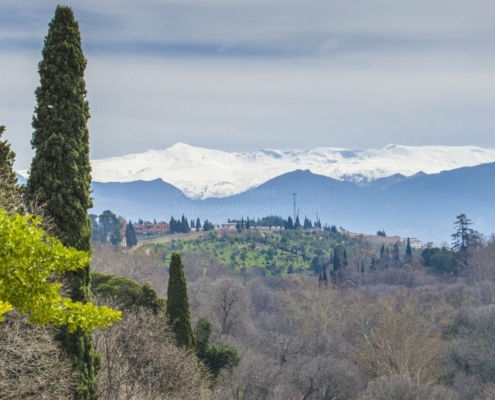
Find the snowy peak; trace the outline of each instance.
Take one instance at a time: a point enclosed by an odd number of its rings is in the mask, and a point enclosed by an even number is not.
[[[282,174],[300,169],[336,179],[364,183],[398,174],[408,177],[421,172],[428,174],[491,162],[495,162],[495,150],[481,148],[473,146],[454,147],[446,146],[406,146],[390,144],[382,147],[364,150],[353,150],[329,147],[321,147],[308,150],[282,150],[264,149],[259,151],[238,153],[196,147],[181,143],[177,143],[169,148],[162,150],[150,150],[143,153],[92,161],[93,180],[99,182],[129,182],[139,180],[149,181],[159,178],[179,188],[190,198],[226,197],[246,191]]]

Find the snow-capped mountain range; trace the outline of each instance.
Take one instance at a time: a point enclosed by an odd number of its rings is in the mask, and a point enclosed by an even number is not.
[[[142,153],[92,161],[92,179],[97,182],[130,182],[140,180],[149,181],[159,178],[177,187],[187,196],[194,199],[204,199],[212,197],[225,197],[246,191],[282,174],[300,169],[336,179],[361,183],[398,174],[411,176],[421,171],[428,174],[491,162],[495,162],[495,150],[481,148],[473,146],[454,147],[448,146],[414,146],[388,145],[383,147],[364,150],[352,150],[328,147],[323,147],[306,150],[283,151],[277,150],[262,150],[242,153],[214,150],[178,143],[164,150],[152,150]]]

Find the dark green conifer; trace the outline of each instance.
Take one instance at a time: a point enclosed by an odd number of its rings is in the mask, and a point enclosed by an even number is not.
[[[287,221],[287,225],[286,229],[290,230],[294,229],[294,223],[291,217],[289,216]]]
[[[15,154],[11,149],[9,142],[0,140],[0,207],[10,212],[18,211],[21,204],[20,190],[18,185],[17,176],[13,168],[15,158]],[[0,139],[5,130],[5,126],[0,126]]]
[[[126,239],[126,243],[127,247],[132,247],[136,245],[137,245],[137,239],[134,226],[130,220],[128,224],[127,224],[125,233]]]
[[[225,345],[217,345],[211,346],[209,341],[212,330],[212,323],[203,317],[198,321],[195,332],[197,339],[196,355],[205,365],[211,373],[214,379],[217,379],[222,369],[231,369],[239,364],[240,359],[236,350],[234,347]]]
[[[32,124],[34,130],[31,144],[36,153],[33,157],[27,189],[27,199],[43,205],[45,214],[50,218],[53,228],[52,233],[59,238],[64,245],[88,252],[91,250],[91,225],[87,211],[92,205],[90,197],[90,188],[89,135],[87,127],[89,116],[89,107],[86,97],[84,74],[86,63],[82,50],[79,28],[70,7],[58,6],[46,36],[42,53],[43,57],[39,64],[40,85],[35,91],[37,103]],[[74,395],[74,399],[96,399],[96,374],[99,368],[99,358],[94,352],[91,333],[78,330],[71,334],[64,327],[60,332],[60,340],[75,364],[78,382]],[[67,274],[66,279],[70,296],[73,300],[85,302],[90,300],[90,268],[88,264],[85,268]]]
[[[392,257],[393,261],[398,262],[400,260],[399,255],[399,249],[397,243],[393,246]]]
[[[297,215],[294,225],[294,229],[298,229],[302,227],[299,219],[299,215]]]
[[[405,252],[407,261],[408,260],[410,260],[412,256],[412,251],[410,243],[410,239],[408,237],[407,239],[406,252]]]
[[[180,347],[189,348],[194,348],[196,345],[196,339],[192,328],[191,319],[187,289],[187,284],[181,257],[179,253],[173,252],[171,258],[169,274],[169,280],[167,292],[167,302],[166,313],[168,321],[175,335],[177,343]]]

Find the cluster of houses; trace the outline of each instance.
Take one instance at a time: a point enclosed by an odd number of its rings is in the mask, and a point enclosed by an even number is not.
[[[170,232],[170,226],[168,223],[161,221],[163,222],[145,222],[141,224],[135,223],[137,224],[132,224],[134,228],[136,236],[141,236],[161,234],[166,234]],[[121,219],[121,234],[124,238],[127,226],[127,221]]]
[[[364,241],[367,241],[373,244],[393,245],[399,242],[405,245],[407,241],[407,238],[401,238],[398,236],[384,236],[368,234],[358,233],[346,232],[347,235],[352,238],[358,238]],[[409,238],[410,245],[412,249],[422,249],[423,245],[422,241],[416,238]]]

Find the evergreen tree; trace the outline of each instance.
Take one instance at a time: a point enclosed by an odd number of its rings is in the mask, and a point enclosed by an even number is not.
[[[385,259],[385,247],[383,243],[380,251],[380,259],[383,259],[381,260]]]
[[[247,217],[246,222],[246,229],[249,230],[250,228],[250,224],[249,217]]]
[[[396,262],[400,261],[399,253],[399,249],[397,244],[396,242],[393,248],[392,254],[392,258],[395,263]]]
[[[35,93],[37,102],[32,124],[34,130],[31,143],[35,153],[32,161],[27,190],[28,199],[44,205],[44,212],[51,220],[53,227],[52,232],[64,245],[88,252],[91,250],[91,225],[87,211],[92,205],[90,197],[90,188],[89,135],[87,127],[89,116],[89,107],[86,97],[84,74],[86,63],[82,50],[79,29],[71,8],[58,5],[46,36],[42,53],[43,57],[39,64],[40,84]],[[96,376],[99,366],[99,358],[94,352],[91,334],[80,330],[71,333],[64,327],[58,336],[73,361],[76,368],[78,383],[73,397],[78,400],[96,398]],[[89,263],[83,269],[65,274],[70,296],[75,301],[88,302],[90,298],[90,268]]]
[[[201,360],[211,373],[214,379],[217,379],[222,369],[231,369],[239,364],[240,359],[236,350],[234,347],[225,345],[217,345],[211,346],[209,342],[212,329],[212,323],[205,318],[201,318],[198,322],[195,329],[195,333],[197,340],[196,355]]]
[[[3,208],[9,212],[13,212],[19,210],[21,203],[21,197],[16,174],[13,168],[15,158],[15,154],[11,149],[9,142],[0,140],[0,190],[1,194],[0,199],[0,207]],[[5,126],[0,126],[0,139],[5,130]]]
[[[312,224],[310,220],[306,217],[305,217],[303,225],[303,229],[310,229],[312,226]]]
[[[348,262],[346,250],[344,248],[343,257],[343,266],[345,269],[348,265]]]
[[[127,247],[132,247],[136,245],[137,245],[137,239],[134,227],[131,221],[130,220],[126,227],[126,233],[125,231],[126,241]]]
[[[215,228],[213,224],[207,220],[205,220],[203,226],[203,231],[207,231],[214,230]]]
[[[194,219],[192,219],[190,225],[191,230],[194,229],[195,229],[195,223]]]
[[[189,224],[187,219],[184,214],[181,219],[181,232],[185,233],[189,233],[191,229],[190,230]]]
[[[109,242],[114,245],[117,245],[122,242],[121,226],[120,222],[118,218],[114,213],[109,210],[106,210],[98,217],[100,229],[101,229],[102,241],[106,243]]]
[[[289,215],[287,222],[287,228],[285,229],[292,230],[294,229],[294,224],[292,219]]]
[[[196,223],[196,231],[200,231],[199,230],[201,227],[201,223],[199,218],[197,218]]]
[[[410,239],[408,237],[407,239],[406,252],[405,252],[407,261],[408,260],[409,262],[412,256],[412,251],[410,243]]]
[[[333,261],[333,270],[331,276],[332,274],[333,282],[335,283],[339,281],[340,280],[341,270],[340,272],[341,268],[340,258],[338,254],[337,249],[334,250]]]
[[[478,236],[474,230],[470,228],[472,224],[471,220],[464,214],[459,214],[456,218],[455,226],[457,231],[453,234],[451,236],[453,240],[452,245],[452,249],[457,252],[464,257],[466,256],[469,248],[477,242]]]
[[[301,224],[299,219],[299,215],[297,215],[296,220],[294,224],[294,229],[298,229],[301,228]]]
[[[171,258],[169,274],[169,281],[167,291],[167,300],[166,313],[167,319],[175,335],[178,346],[186,348],[194,348],[196,345],[196,340],[191,323],[191,319],[187,289],[187,284],[181,257],[179,253],[173,252]]]

